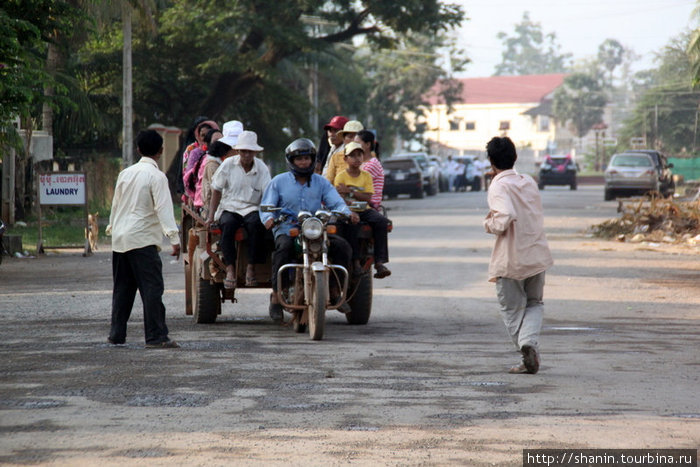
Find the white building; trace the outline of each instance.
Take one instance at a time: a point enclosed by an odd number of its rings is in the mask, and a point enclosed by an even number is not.
[[[437,84],[428,96],[429,106],[421,109],[423,115],[418,114],[408,117],[417,125],[425,125],[424,135],[428,141],[432,153],[444,157],[450,154],[483,154],[486,143],[494,136],[509,136],[518,148],[519,158],[517,166],[521,171],[530,172],[547,152],[567,153],[571,151],[573,139],[571,133],[563,127],[555,124],[552,114],[552,100],[554,92],[562,83],[567,74],[550,74],[546,75],[500,76],[484,78],[468,78],[459,80],[463,86],[461,96],[449,109],[437,92]]]

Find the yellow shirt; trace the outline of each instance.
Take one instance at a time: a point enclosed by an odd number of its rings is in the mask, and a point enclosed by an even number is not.
[[[355,187],[364,193],[374,194],[373,181],[370,173],[363,170],[360,171],[360,175],[356,177],[352,177],[345,169],[336,176],[334,184],[336,187],[341,184],[344,184],[349,187]]]
[[[334,183],[336,176],[347,168],[347,164],[344,159],[344,146],[343,149],[337,151],[332,154],[329,159],[328,165],[328,169],[325,175],[328,180],[332,183]]]

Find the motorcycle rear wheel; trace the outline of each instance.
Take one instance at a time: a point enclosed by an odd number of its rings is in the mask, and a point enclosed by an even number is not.
[[[324,272],[315,272],[312,277],[313,283],[311,289],[311,295],[309,302],[309,307],[308,312],[309,320],[308,327],[311,340],[322,340],[325,327],[325,314],[327,298],[326,296],[325,277]]]

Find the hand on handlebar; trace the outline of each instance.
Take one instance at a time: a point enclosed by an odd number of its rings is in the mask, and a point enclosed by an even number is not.
[[[352,224],[356,224],[359,223],[360,219],[359,215],[355,212],[351,212],[350,216],[350,220]]]
[[[265,228],[268,230],[269,230],[274,226],[275,220],[273,219],[268,219],[264,224]]]

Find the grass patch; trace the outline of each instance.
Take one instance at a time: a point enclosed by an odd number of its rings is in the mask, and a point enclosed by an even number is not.
[[[42,237],[44,248],[59,247],[70,247],[83,248],[85,244],[85,212],[83,206],[59,206],[42,209]],[[36,250],[39,232],[37,217],[33,216],[26,220],[26,226],[13,225],[7,229],[7,234],[18,235],[22,236],[23,251],[27,251],[31,254],[36,254]],[[109,211],[99,210],[98,222],[99,226],[99,244],[110,243],[110,238],[105,236],[105,229],[109,221]],[[178,202],[174,207],[174,213],[176,222],[179,226],[181,218],[181,208]]]

